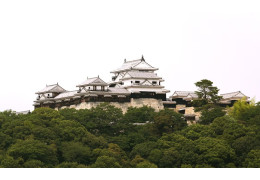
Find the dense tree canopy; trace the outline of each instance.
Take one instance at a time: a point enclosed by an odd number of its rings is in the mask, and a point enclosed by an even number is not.
[[[242,100],[235,103],[234,107],[229,109],[227,115],[222,108],[215,107],[205,108],[202,112],[202,120],[199,124],[195,124],[188,126],[182,115],[169,109],[165,109],[158,112],[149,107],[135,108],[130,108],[124,115],[120,109],[105,103],[89,110],[64,109],[59,111],[47,108],[40,108],[27,115],[17,115],[11,112],[0,112],[0,167],[12,168],[16,167],[33,168],[49,167],[70,168],[83,168],[90,167],[113,168],[127,167],[142,168],[163,168],[167,167],[171,168],[178,167],[188,168],[195,167],[199,168],[208,167],[260,167],[260,108],[259,103],[253,104],[246,103]],[[140,126],[134,123],[142,123]]]

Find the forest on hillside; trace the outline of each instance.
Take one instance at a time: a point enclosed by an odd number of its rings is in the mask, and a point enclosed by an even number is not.
[[[17,115],[9,111],[0,112],[0,167],[5,168],[37,168],[41,167],[56,168],[166,168],[207,168],[211,167],[222,168],[238,168],[243,167],[256,168],[260,167],[260,104],[248,103],[242,100],[236,103],[233,107],[227,110],[216,106],[208,107],[201,109],[202,115],[201,120],[199,123],[188,126],[182,114],[177,113],[170,109],[166,109],[156,112],[151,108],[146,106],[139,108],[129,108],[125,114],[119,109],[106,103],[101,104],[96,108],[80,110],[70,109],[65,109],[57,111],[49,108],[40,108],[27,115]]]

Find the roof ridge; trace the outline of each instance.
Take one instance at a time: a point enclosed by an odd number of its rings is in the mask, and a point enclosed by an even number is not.
[[[98,77],[93,77],[89,78],[86,79],[89,79],[100,78]]]
[[[231,94],[236,93],[241,93],[241,91],[237,91],[235,92],[225,93],[219,95]]]
[[[174,91],[177,92],[190,92],[188,93],[192,92],[195,93],[195,91]]]
[[[124,62],[124,63],[128,63],[137,61],[141,61],[143,59],[139,59],[135,60],[132,60]]]
[[[61,93],[64,93],[77,91],[79,90],[72,90],[70,91],[65,91]]]
[[[57,84],[47,85],[46,83],[46,87],[54,86],[55,85],[59,85]]]

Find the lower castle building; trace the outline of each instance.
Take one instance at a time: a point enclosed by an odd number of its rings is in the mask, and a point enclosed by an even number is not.
[[[107,102],[114,106],[122,109],[123,113],[125,113],[129,107],[136,107],[149,106],[154,108],[156,112],[165,108],[170,108],[176,111],[184,114],[187,120],[193,120],[198,119],[199,114],[194,112],[194,109],[191,105],[192,100],[198,98],[194,91],[175,91],[171,97],[166,99],[166,94],[170,92],[168,89],[167,91],[161,83],[165,81],[155,73],[158,69],[148,64],[143,57],[141,59],[129,61],[124,60],[123,66],[111,72],[113,74],[111,82],[104,82],[100,77],[88,78],[80,84],[76,85],[77,90],[71,91],[67,91],[58,84],[48,85],[43,89],[37,92],[37,98],[34,104],[34,108],[45,107],[49,107],[57,110],[65,108],[88,109],[95,107],[101,103]],[[240,92],[222,94],[223,99],[219,102],[223,106],[231,106],[239,99],[240,99],[246,96]]]

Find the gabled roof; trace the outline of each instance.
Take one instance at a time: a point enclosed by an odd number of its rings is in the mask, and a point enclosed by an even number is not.
[[[87,86],[99,85],[97,86],[107,86],[108,84],[98,77],[93,77],[95,78],[89,78],[80,84],[76,86],[78,87]]]
[[[162,78],[157,76],[155,73],[151,72],[146,72],[134,71],[130,71],[126,73],[126,75],[121,79],[125,79],[129,77],[125,76],[128,75],[133,78],[137,78],[152,79],[162,79]]]
[[[142,82],[141,85],[152,85],[152,83],[147,80],[146,80]]]
[[[59,83],[51,85],[45,85],[47,86],[43,89],[35,93],[38,94],[47,93],[51,93],[55,92],[56,93],[60,93],[66,91],[66,90],[62,88],[62,87],[57,84]]]
[[[248,97],[240,91],[236,91],[238,92],[224,93],[226,94],[220,94],[221,97],[222,95],[222,99],[227,99],[238,98],[242,99],[244,97],[250,98]]]
[[[120,72],[123,71],[127,71],[133,69],[138,69],[142,70],[140,69],[147,70],[156,70],[159,68],[155,68],[153,67],[144,60],[143,57],[142,58],[137,60],[127,61],[125,59],[125,61],[121,67],[111,72],[112,73]]]

